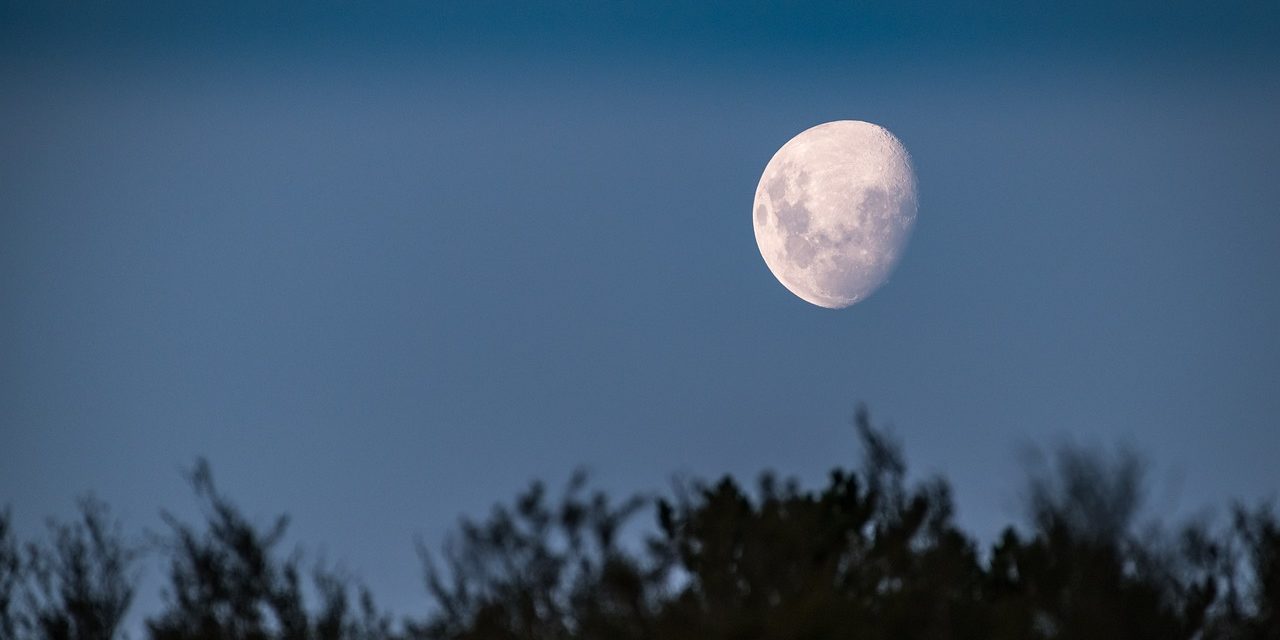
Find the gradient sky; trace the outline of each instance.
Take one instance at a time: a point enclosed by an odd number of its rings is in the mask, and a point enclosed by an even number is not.
[[[816,483],[833,466],[857,460],[849,418],[859,400],[895,428],[915,474],[943,473],[954,482],[961,523],[985,537],[1018,514],[1019,447],[1057,442],[1130,443],[1151,459],[1155,513],[1276,495],[1280,467],[1280,6],[1272,2],[1081,3],[1066,11],[1018,1],[962,11],[939,3],[547,3],[222,4],[177,9],[167,3],[97,4],[76,14],[27,1],[0,6],[0,497],[27,536],[90,490],[111,504],[132,533],[161,529],[160,508],[190,516],[194,504],[180,471],[206,455],[223,489],[262,522],[284,510],[294,517],[291,540],[346,565],[398,614],[420,613],[427,605],[411,540],[437,541],[461,514],[480,515],[536,477],[559,483],[581,464],[613,491],[662,490],[674,474],[753,476],[766,467]],[[914,237],[892,279],[870,299],[842,312],[819,309],[794,298],[769,274],[754,244],[750,206],[759,174],[775,150],[803,128],[834,119],[863,119],[889,127],[914,155],[922,203]],[[154,575],[138,605],[155,611]]]

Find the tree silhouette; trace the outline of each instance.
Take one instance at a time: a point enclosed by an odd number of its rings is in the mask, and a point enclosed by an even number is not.
[[[419,544],[429,589],[440,611],[428,623],[412,628],[412,634],[427,638],[567,638],[585,635],[621,638],[636,637],[631,625],[645,618],[649,595],[659,575],[623,551],[618,544],[618,532],[644,502],[635,496],[614,507],[603,492],[584,497],[585,473],[577,472],[556,504],[548,504],[544,485],[537,483],[518,497],[513,508],[498,506],[483,525],[464,519],[459,534],[447,540],[443,558],[448,570],[441,569],[428,549]]]
[[[854,420],[865,456],[859,471],[835,470],[823,490],[809,492],[765,474],[753,496],[730,478],[678,487],[673,497],[654,501],[657,525],[642,554],[621,554],[613,547],[556,547],[554,539],[573,540],[582,526],[575,501],[567,498],[558,509],[544,509],[540,485],[518,499],[516,509],[498,508],[485,523],[464,522],[449,551],[452,587],[445,588],[438,571],[428,570],[441,612],[425,630],[429,638],[638,638],[988,638],[992,639],[1179,638],[1275,638],[1280,551],[1280,530],[1269,510],[1237,510],[1232,529],[1218,534],[1190,525],[1178,531],[1176,544],[1136,533],[1142,495],[1142,466],[1136,454],[1064,446],[1028,479],[1029,530],[1007,529],[981,562],[975,541],[954,525],[949,485],[939,479],[909,485],[901,449],[860,410]],[[599,510],[611,533],[624,519]],[[634,502],[617,513],[631,515]]]
[[[299,556],[280,558],[276,551],[289,522],[283,515],[264,530],[249,522],[228,499],[217,491],[208,463],[201,459],[189,478],[205,513],[205,531],[179,521],[170,514],[163,514],[172,534],[161,542],[170,555],[168,609],[145,622],[153,640],[304,640],[375,639],[389,636],[390,622],[377,613],[367,592],[362,594],[358,615],[354,615],[346,582],[336,573],[317,568],[312,579],[322,605],[315,612],[308,608],[302,584]]]
[[[1222,616],[1211,628],[1219,637],[1239,638],[1253,640],[1280,640],[1280,525],[1269,505],[1262,505],[1252,509],[1237,504],[1233,510],[1232,528],[1228,538],[1223,571],[1226,595]]]
[[[954,523],[950,486],[941,478],[910,481],[901,447],[860,408],[853,421],[864,457],[856,469],[834,469],[823,486],[812,490],[765,473],[751,490],[732,478],[678,483],[665,495],[616,499],[588,489],[586,475],[578,471],[554,499],[540,482],[479,521],[464,519],[439,554],[417,545],[432,608],[424,615],[395,623],[375,605],[369,592],[324,565],[306,570],[302,553],[280,551],[288,519],[255,525],[216,489],[208,463],[199,461],[189,478],[204,515],[193,525],[164,513],[168,529],[150,548],[169,563],[164,609],[146,618],[145,633],[152,640],[733,640],[915,639],[1064,640],[1103,638],[1237,640],[1280,640],[1280,525],[1269,505],[1235,506],[1227,523],[1198,522],[1174,527],[1142,522],[1143,466],[1134,452],[1061,446],[1030,471],[1026,493],[1027,523],[1008,527],[987,550]],[[135,591],[137,546],[128,545],[101,503],[85,499],[77,522],[49,525],[50,541],[21,547],[13,535],[8,511],[0,512],[0,638],[18,640],[114,640]]]
[[[10,512],[6,509],[0,512],[0,638],[17,638],[22,624],[17,599],[24,580],[22,560],[19,551],[19,547],[12,531]]]
[[[110,640],[116,637],[134,596],[136,577],[133,567],[138,552],[125,544],[118,524],[111,521],[106,505],[90,497],[80,501],[80,518],[70,523],[49,522],[50,541],[43,544],[28,544],[24,558],[11,531],[8,511],[0,515],[0,637],[18,640]]]
[[[662,536],[655,545],[689,580],[662,608],[658,638],[828,638],[855,631],[863,638],[935,638],[968,637],[981,629],[982,612],[978,606],[981,574],[973,544],[952,525],[950,494],[940,480],[910,487],[904,481],[906,466],[897,445],[871,427],[864,409],[855,418],[866,456],[861,474],[835,470],[821,492],[802,491],[792,482],[779,488],[772,476],[762,476],[756,499],[745,494],[730,477],[698,489],[676,503],[658,502],[658,517]]]

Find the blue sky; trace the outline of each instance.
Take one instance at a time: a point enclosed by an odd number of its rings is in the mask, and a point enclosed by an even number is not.
[[[190,515],[192,502],[179,472],[206,455],[225,489],[253,515],[292,514],[294,540],[347,565],[399,614],[426,607],[411,540],[436,540],[463,514],[479,515],[536,477],[559,483],[579,464],[615,491],[660,490],[674,474],[753,476],[766,467],[813,482],[858,455],[848,418],[859,400],[895,427],[915,472],[952,478],[962,523],[985,536],[1018,514],[1019,447],[1057,442],[1131,443],[1153,461],[1152,510],[1161,512],[1274,494],[1280,485],[1280,250],[1279,12],[1269,3],[1099,3],[1052,10],[1017,2],[966,10],[935,3],[709,3],[624,7],[601,4],[235,4],[177,9],[156,2],[68,11],[12,1],[0,6],[0,447],[0,498],[28,534],[88,490],[111,503],[133,532],[160,529],[160,508]],[[864,119],[890,128],[913,155],[921,191],[917,230],[893,278],[867,301],[838,313],[807,305],[774,281],[757,252],[750,222],[755,182],[773,152],[802,129],[833,119]]]

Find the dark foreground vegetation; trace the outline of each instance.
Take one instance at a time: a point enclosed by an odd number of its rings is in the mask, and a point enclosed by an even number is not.
[[[820,491],[763,476],[751,491],[730,480],[682,485],[663,498],[616,501],[588,490],[580,474],[554,499],[538,484],[481,522],[464,522],[441,554],[420,549],[432,612],[419,619],[393,619],[377,607],[367,591],[278,548],[286,523],[250,523],[216,487],[206,464],[190,474],[206,518],[197,525],[166,517],[168,532],[147,541],[128,541],[100,503],[85,501],[78,522],[51,525],[48,540],[23,546],[14,540],[7,516],[0,516],[0,639],[106,639],[122,637],[121,623],[133,600],[140,554],[160,554],[169,566],[164,609],[146,616],[144,636],[157,640],[602,639],[1011,639],[1280,639],[1280,525],[1268,507],[1234,506],[1225,520],[1173,526],[1140,521],[1141,466],[1134,456],[1063,448],[1028,482],[1026,526],[1007,529],[991,547],[981,547],[953,522],[949,487],[942,479],[909,484],[901,451],[860,412],[855,421],[865,457],[857,470],[835,470]]]

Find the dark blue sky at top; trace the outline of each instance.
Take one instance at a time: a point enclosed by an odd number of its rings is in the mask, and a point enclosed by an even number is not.
[[[1017,514],[1018,447],[1059,441],[1133,444],[1152,459],[1154,512],[1271,495],[1280,487],[1280,175],[1280,13],[1273,2],[1084,4],[1069,10],[1007,2],[966,10],[935,3],[640,3],[208,4],[195,8],[159,3],[68,8],[65,3],[4,2],[0,14],[0,496],[28,534],[88,490],[111,503],[133,531],[160,529],[159,508],[192,513],[180,471],[207,455],[221,484],[252,515],[293,514],[295,540],[345,563],[401,614],[425,606],[411,539],[437,540],[462,513],[477,515],[537,477],[559,483],[579,464],[615,491],[663,489],[674,474],[751,476],[768,467],[812,482],[858,455],[848,420],[858,400],[895,428],[916,474],[944,473],[954,481],[961,522],[986,536]],[[914,155],[921,201],[917,230],[894,277],[867,301],[839,313],[806,305],[775,282],[756,250],[749,213],[758,175],[776,148],[809,125],[857,118],[888,126]]]

